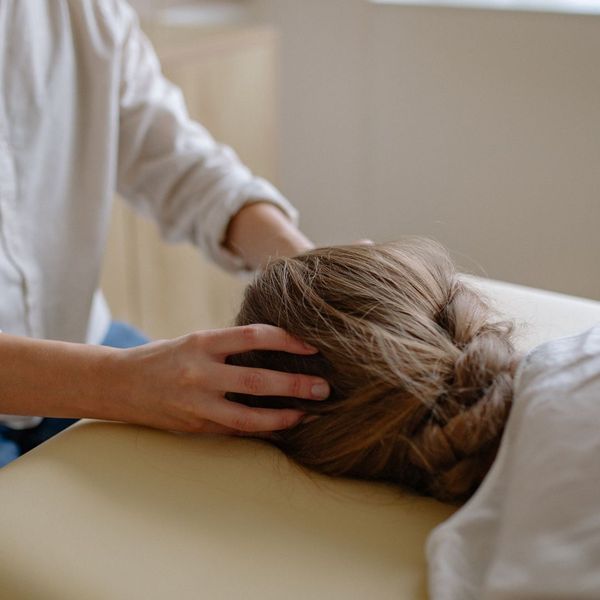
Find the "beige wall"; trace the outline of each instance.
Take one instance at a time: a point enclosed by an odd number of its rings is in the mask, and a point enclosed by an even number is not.
[[[283,188],[302,210],[305,229],[320,242],[337,242],[367,236],[383,241],[407,233],[432,235],[450,247],[463,267],[498,278],[600,299],[600,278],[596,264],[600,255],[600,128],[600,18],[550,14],[397,7],[374,7],[361,0],[258,0],[254,3],[260,16],[279,25],[283,35],[281,174]]]

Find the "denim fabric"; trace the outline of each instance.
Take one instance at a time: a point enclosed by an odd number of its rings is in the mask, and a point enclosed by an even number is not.
[[[126,323],[118,321],[112,321],[108,331],[101,345],[117,348],[130,348],[144,345],[150,341],[145,335],[134,327]]]
[[[4,438],[4,431],[9,429],[6,427],[0,425],[0,468],[18,457],[20,454],[20,450],[18,445],[10,439]]]
[[[74,423],[78,419],[46,418],[37,426],[29,429],[17,430],[0,424],[0,468],[24,453],[30,450]],[[128,348],[142,345],[150,341],[145,335],[133,327],[123,322],[113,321],[110,326],[102,345],[117,348]]]

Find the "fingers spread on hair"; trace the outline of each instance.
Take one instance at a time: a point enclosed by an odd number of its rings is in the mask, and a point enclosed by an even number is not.
[[[325,400],[330,394],[330,387],[326,380],[309,375],[286,373],[273,370],[226,365],[214,368],[213,373],[213,378],[220,391],[227,392],[233,392],[258,396],[281,396],[312,400]]]
[[[220,355],[224,356],[246,352],[253,350],[270,350],[307,355],[317,353],[318,349],[293,337],[283,329],[271,325],[261,324],[246,325],[205,332],[208,338],[208,351],[215,355]]]
[[[285,429],[297,425],[304,415],[301,411],[289,409],[272,409],[252,408],[222,398],[205,406],[205,414],[210,420],[240,432],[255,432],[262,433]]]

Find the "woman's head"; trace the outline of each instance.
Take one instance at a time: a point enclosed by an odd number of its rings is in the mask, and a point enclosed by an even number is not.
[[[293,429],[275,433],[273,441],[301,464],[331,475],[346,475],[395,482],[443,500],[462,500],[475,490],[492,463],[511,406],[514,353],[509,324],[496,321],[482,297],[459,278],[447,253],[437,243],[413,238],[397,243],[321,248],[293,258],[274,259],[247,289],[236,324],[265,323],[282,327],[296,337],[319,348],[319,355],[301,356],[269,351],[257,351],[229,357],[229,363],[324,376],[333,389],[329,400],[319,403],[294,399],[229,394],[232,399],[249,405],[302,408],[310,415]]]

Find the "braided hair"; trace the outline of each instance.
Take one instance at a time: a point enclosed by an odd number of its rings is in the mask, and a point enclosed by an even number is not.
[[[327,474],[390,481],[445,501],[464,501],[474,492],[493,462],[511,406],[515,353],[511,340],[512,324],[497,319],[482,295],[462,281],[446,251],[435,242],[412,237],[401,242],[321,248],[293,258],[280,258],[272,261],[247,288],[236,324],[265,323],[278,326],[319,349],[317,356],[299,356],[269,351],[255,351],[229,357],[229,363],[323,376],[330,382],[332,393],[326,402],[314,402],[288,398],[227,394],[230,399],[252,406],[301,408],[309,415],[292,429],[274,433],[273,442],[299,463]]]

